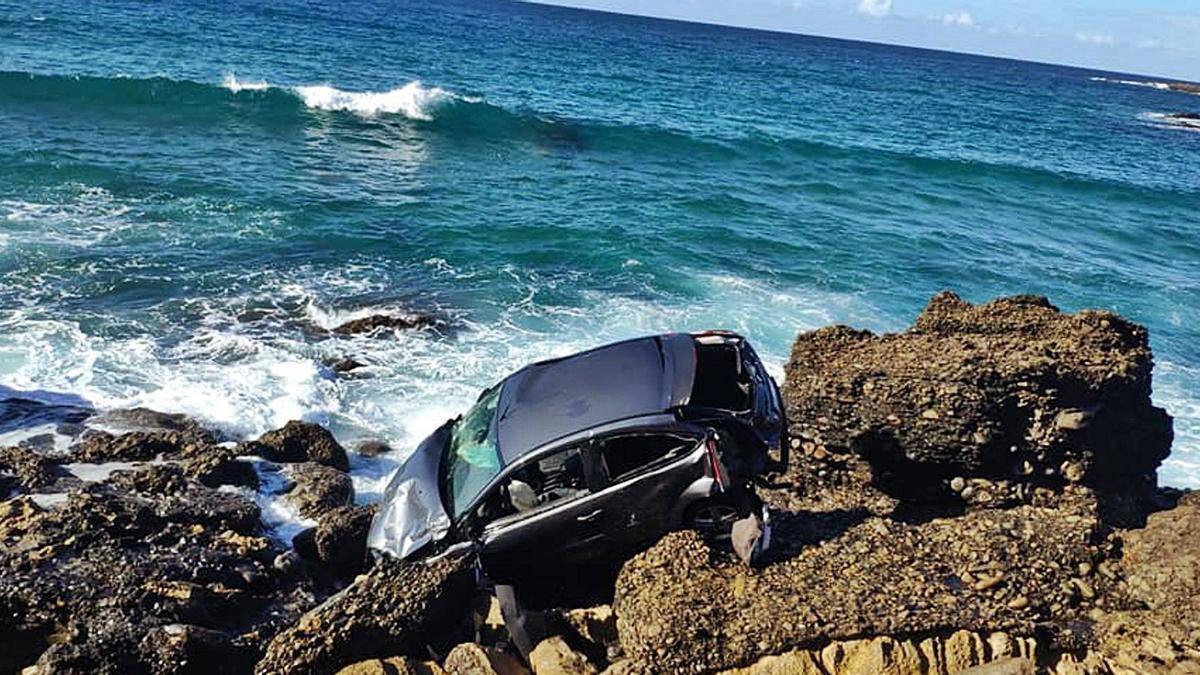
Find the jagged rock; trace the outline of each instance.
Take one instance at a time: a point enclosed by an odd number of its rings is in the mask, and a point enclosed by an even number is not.
[[[619,645],[619,639],[616,622],[611,606],[601,605],[596,607],[571,609],[563,614],[563,620],[584,640],[595,647],[601,653],[607,653]]]
[[[218,487],[222,485],[236,485],[257,488],[259,484],[258,476],[252,465],[238,459],[238,453],[235,449],[213,445],[208,446],[190,446],[185,451],[181,464],[187,476],[209,487]]]
[[[21,500],[9,500],[0,515],[0,645],[21,645],[21,650],[0,649],[0,670],[17,670],[36,660],[38,672],[169,672],[206,663],[219,672],[222,663],[239,672],[258,656],[262,641],[316,602],[305,581],[276,571],[270,564],[278,549],[261,536],[257,506],[241,497],[184,480],[178,466],[155,465],[116,473],[108,480],[73,491],[62,506],[44,512]],[[191,624],[182,628],[168,628],[173,624]]]
[[[44,457],[33,450],[22,447],[0,447],[0,470],[6,470],[14,476],[16,484],[24,491],[32,491],[52,484],[61,473],[57,466]],[[7,496],[9,490],[2,490],[3,496]]]
[[[523,666],[519,660],[508,654],[473,643],[462,643],[453,648],[444,662],[445,672],[449,675],[529,675],[529,670]]]
[[[665,669],[724,669],[815,643],[844,640],[864,635],[904,635],[956,630],[1011,632],[1017,634],[1049,633],[1055,624],[1065,633],[1071,621],[1080,619],[1089,606],[1068,584],[1078,566],[1105,557],[1095,501],[1081,488],[1072,488],[1054,505],[973,511],[958,517],[906,522],[860,514],[857,520],[831,514],[844,530],[835,533],[819,525],[807,530],[782,518],[777,523],[777,536],[793,545],[777,551],[777,561],[760,570],[750,570],[716,553],[694,532],[673,533],[625,564],[618,578],[613,605],[624,653],[640,664],[654,663]],[[820,520],[823,514],[796,514],[792,519]],[[1105,592],[1114,582],[1095,580]]]
[[[346,453],[329,431],[320,425],[293,420],[287,423],[283,428],[265,433],[256,440],[241,446],[241,454],[257,454],[271,461],[282,463],[296,463],[310,461],[346,471],[350,468]]]
[[[332,329],[332,333],[340,335],[350,335],[376,332],[386,330],[412,330],[425,328],[438,325],[438,321],[432,317],[423,315],[388,315],[378,314],[348,321]]]
[[[322,516],[317,526],[301,533],[294,542],[294,547],[302,556],[319,564],[330,574],[343,578],[351,578],[363,572],[366,561],[366,538],[376,506],[344,506],[332,509]]]
[[[421,661],[407,657],[400,656],[383,659],[373,659],[352,664],[339,670],[336,675],[444,675],[444,671],[439,664],[429,661]]]
[[[1042,297],[1016,296],[973,307],[950,292],[936,295],[908,332],[880,336],[844,327],[830,327],[800,335],[794,344],[784,389],[794,449],[792,478],[813,504],[800,498],[785,506],[865,507],[881,513],[889,507],[887,499],[1004,507],[1027,501],[1037,486],[1058,490],[1071,482],[1091,486],[1110,498],[1115,524],[1128,524],[1145,515],[1155,484],[1155,470],[1169,450],[1172,438],[1171,418],[1150,402],[1151,355],[1145,329],[1108,312],[1084,311],[1071,315],[1061,313]]]
[[[215,435],[188,415],[164,413],[143,407],[137,407],[129,409],[119,409],[108,411],[92,419],[90,423],[128,431],[169,431],[178,432],[192,441],[207,444],[216,443]]]
[[[357,444],[355,448],[355,452],[360,455],[367,457],[374,457],[392,452],[393,449],[385,442],[378,440],[366,440]]]
[[[333,362],[329,366],[334,373],[343,374],[351,372],[365,366],[366,365],[353,358],[344,358]]]
[[[179,432],[174,431],[132,432],[115,435],[104,431],[90,430],[71,448],[71,458],[72,462],[99,463],[118,461],[145,461],[152,460],[160,456],[172,456],[180,454],[186,445],[193,442]]]
[[[582,655],[575,651],[560,637],[554,636],[540,642],[529,655],[530,664],[535,675],[594,675],[598,672],[597,668]]]
[[[384,559],[366,574],[359,577],[345,590],[302,617],[297,624],[277,635],[268,645],[265,656],[256,667],[256,673],[316,673],[333,672],[347,665],[366,659],[402,655],[420,657],[428,654],[428,648],[447,649],[454,640],[454,627],[465,613],[474,585],[471,563],[466,559],[445,559],[432,563],[398,561]]]
[[[312,462],[286,465],[284,472],[294,483],[286,493],[286,498],[305,518],[319,518],[333,509],[349,505],[353,499],[353,484],[349,475],[335,468]]]

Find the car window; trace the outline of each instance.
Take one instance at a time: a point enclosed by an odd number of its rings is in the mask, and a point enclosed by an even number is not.
[[[661,434],[633,434],[614,437],[605,440],[601,447],[601,453],[608,477],[614,481],[621,480],[653,465],[663,459],[677,455],[695,446],[697,440],[682,435]]]
[[[479,522],[484,525],[503,520],[516,520],[536,512],[574,500],[589,493],[585,477],[582,454],[578,448],[570,448],[528,463],[505,477],[481,506],[478,515]]]

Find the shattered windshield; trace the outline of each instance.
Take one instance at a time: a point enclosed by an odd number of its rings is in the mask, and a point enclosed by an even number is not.
[[[451,436],[443,456],[441,471],[443,497],[453,518],[459,518],[473,500],[502,469],[496,438],[496,427],[493,423],[501,387],[497,385],[484,393],[472,408],[453,425]]]

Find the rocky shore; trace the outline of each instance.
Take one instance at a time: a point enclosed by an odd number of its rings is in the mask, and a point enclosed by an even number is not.
[[[903,334],[879,335],[838,326],[799,335],[783,383],[791,436],[791,465],[758,489],[770,509],[774,540],[764,565],[751,569],[689,530],[672,533],[625,563],[605,605],[559,608],[547,616],[553,635],[535,649],[527,665],[513,655],[495,606],[478,588],[470,560],[447,559],[432,563],[370,562],[363,549],[373,506],[355,506],[347,452],[326,429],[297,421],[252,441],[232,442],[186,418],[139,409],[109,413],[103,427],[124,432],[84,430],[66,452],[35,445],[0,451],[0,558],[0,672],[57,673],[571,673],[1200,673],[1200,495],[1159,488],[1155,473],[1173,442],[1170,416],[1150,402],[1152,359],[1145,330],[1109,312],[1062,313],[1043,298],[1019,295],[976,306],[943,292]],[[269,537],[252,497],[268,465],[289,482],[288,503],[318,524],[285,543]],[[77,467],[114,462],[117,470],[90,475]]]

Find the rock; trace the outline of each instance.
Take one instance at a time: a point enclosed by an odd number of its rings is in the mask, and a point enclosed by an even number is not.
[[[402,656],[398,656],[385,659],[373,659],[352,664],[339,670],[336,675],[444,675],[445,671],[436,662],[424,661]]]
[[[599,653],[607,653],[619,646],[619,638],[617,630],[616,619],[611,607],[606,604],[589,608],[571,609],[564,613],[563,617],[566,623],[584,640],[595,647]]]
[[[355,452],[360,455],[366,457],[375,457],[384,454],[391,453],[393,449],[385,442],[378,440],[366,440],[357,444],[355,448]]]
[[[185,446],[191,442],[183,434],[174,431],[132,432],[116,435],[103,431],[89,430],[78,442],[71,447],[71,461],[85,463],[99,463],[119,461],[146,461],[153,460],[161,456],[175,456],[182,452]]]
[[[335,361],[328,365],[334,373],[341,374],[348,373],[363,367],[366,365],[353,358],[343,358]]]
[[[376,505],[364,506],[344,506],[332,509],[322,516],[317,526],[298,534],[293,546],[301,555],[319,564],[332,576],[350,579],[362,572],[366,563],[366,539]]]
[[[456,646],[447,657],[444,664],[446,675],[528,675],[529,670],[523,666],[519,660],[512,656],[474,643],[464,643]]]
[[[305,518],[319,518],[333,509],[349,505],[353,499],[353,484],[349,475],[335,468],[312,462],[287,465],[284,472],[294,483],[290,490],[286,492],[286,498]]]
[[[402,655],[420,658],[428,654],[428,648],[447,649],[454,642],[455,627],[465,615],[474,586],[472,566],[468,559],[443,559],[434,563],[408,562],[384,559],[367,573],[357,578],[348,588],[305,615],[293,626],[275,636],[256,668],[256,673],[332,673],[346,665],[367,659]]]
[[[61,472],[57,466],[44,457],[33,450],[21,447],[0,447],[0,470],[5,470],[14,476],[16,485],[26,492],[34,491],[38,489],[53,484]],[[9,490],[4,490],[3,495],[7,496]]]
[[[385,331],[422,329],[439,325],[441,322],[429,316],[419,315],[388,315],[378,314],[348,321],[334,328],[331,332],[338,335],[352,335]]]
[[[1035,662],[1027,658],[1020,658],[1010,657],[959,671],[958,675],[1033,675],[1037,672]]]
[[[908,635],[960,629],[986,633],[999,631],[1027,635],[1053,624],[1064,626],[1084,618],[1081,608],[1068,606],[1073,592],[1064,588],[1080,562],[1104,556],[1095,543],[1101,528],[1096,500],[1083,491],[1065,493],[1055,502],[1044,505],[970,511],[958,517],[906,522],[862,514],[848,519],[837,513],[828,514],[829,524],[819,524],[822,514],[773,514],[779,546],[774,563],[752,572],[717,554],[694,532],[675,532],[625,564],[618,577],[613,608],[624,653],[638,664],[654,664],[666,670],[728,668],[824,641],[842,641],[865,635]],[[978,589],[967,580],[978,575],[993,578],[1002,572],[1002,579]],[[880,570],[888,570],[886,583],[880,583]],[[809,528],[819,538],[812,541],[804,528]],[[971,650],[955,645],[955,653]]]
[[[337,442],[328,430],[315,424],[292,420],[282,428],[265,433],[255,441],[243,445],[241,449],[242,454],[257,454],[271,461],[282,463],[295,463],[311,461],[345,471],[349,470],[349,463],[345,451]]]
[[[21,645],[21,650],[0,649],[0,670],[7,672],[36,663],[39,672],[189,672],[195,670],[244,672],[258,655],[260,642],[316,602],[306,580],[278,573],[269,563],[279,550],[261,535],[257,506],[242,497],[187,481],[178,466],[153,465],[115,473],[107,480],[72,491],[61,506],[45,512],[20,499],[7,501],[0,515],[0,645]]]
[[[597,668],[582,655],[575,651],[560,637],[555,636],[546,639],[539,643],[529,655],[530,664],[535,675],[594,675],[598,672]]]
[[[255,654],[244,646],[236,644],[231,636],[224,632],[186,624],[168,624],[148,631],[140,646],[151,672],[208,675],[244,673],[252,669]]]
[[[955,492],[979,495],[971,480],[989,480],[986,500],[968,499],[973,506],[1003,508],[1029,500],[1024,497],[1038,487],[1061,491],[1069,482],[1089,486],[1101,495],[1106,518],[1116,525],[1138,524],[1152,505],[1156,469],[1168,452],[1173,437],[1170,417],[1150,401],[1152,360],[1145,329],[1108,312],[1088,310],[1066,315],[1038,296],[1016,296],[973,306],[949,292],[936,295],[909,331],[881,336],[836,325],[800,335],[793,345],[784,391],[792,438],[819,439],[833,460],[814,464],[806,456],[795,456],[789,478],[797,487],[788,508],[865,508],[884,514],[896,504],[953,504]]]
[[[252,464],[238,459],[238,453],[235,449],[214,445],[207,446],[189,446],[185,451],[182,461],[183,472],[190,478],[210,487],[218,487],[222,485],[233,485],[254,488],[259,487],[259,477]]]
[[[108,411],[92,419],[90,423],[127,431],[169,431],[178,432],[193,442],[211,444],[217,442],[214,434],[187,415],[164,413],[141,407]]]

